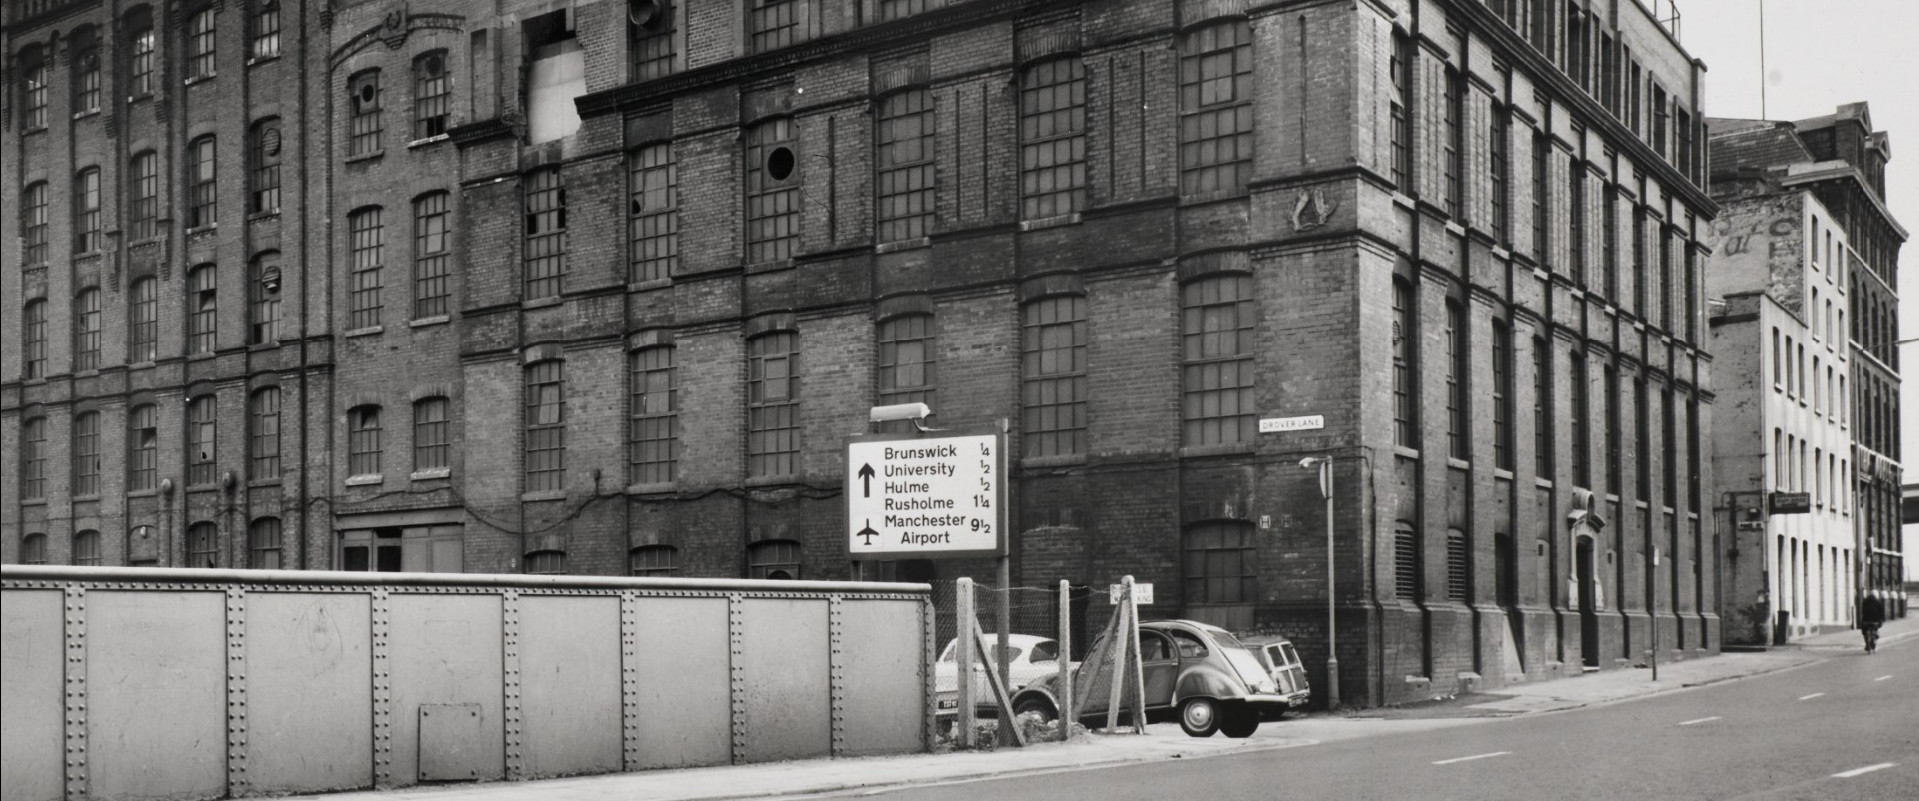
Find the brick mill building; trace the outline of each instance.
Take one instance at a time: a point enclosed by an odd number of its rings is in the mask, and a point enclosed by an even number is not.
[[[844,446],[876,404],[927,402],[937,428],[1008,427],[1013,450],[1011,570],[1018,585],[1103,584],[1129,573],[1158,587],[1149,613],[1292,635],[1316,669],[1325,659],[1325,519],[1308,456],[1335,457],[1340,665],[1348,702],[1393,702],[1635,660],[1653,643],[1686,652],[1719,647],[1710,488],[1711,364],[1704,343],[1701,69],[1637,0],[1297,2],[1246,0],[805,0],[463,3],[452,0],[93,2],[11,2],[6,36],[5,201],[0,423],[10,476],[0,493],[6,561],[848,579]],[[993,575],[991,560],[884,563],[864,574],[932,582]],[[1262,434],[1261,419],[1315,417],[1319,424]],[[98,113],[72,105],[98,82]]]

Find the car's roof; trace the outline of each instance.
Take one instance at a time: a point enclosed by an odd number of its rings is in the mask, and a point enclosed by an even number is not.
[[[1278,633],[1266,633],[1240,637],[1241,642],[1248,645],[1265,645],[1281,643],[1291,643],[1290,638]]]

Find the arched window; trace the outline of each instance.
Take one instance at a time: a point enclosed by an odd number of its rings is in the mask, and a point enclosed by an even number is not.
[[[158,236],[159,196],[158,156],[150,150],[132,156],[128,177],[129,197],[129,240],[136,242]]]
[[[416,198],[413,205],[414,221],[414,316],[416,320],[448,316],[450,312],[451,247],[449,196],[447,192],[435,191]]]
[[[414,472],[446,468],[450,467],[450,400],[440,395],[421,399],[414,404],[413,411],[414,462],[413,467]]]
[[[1253,277],[1243,274],[1218,274],[1187,283],[1182,289],[1183,440],[1188,446],[1251,442],[1256,434],[1257,416],[1254,399],[1254,341],[1257,316],[1253,303]]]
[[[186,157],[186,180],[188,191],[187,228],[191,229],[217,224],[217,150],[215,137],[210,134],[194,139],[189,145]]]
[[[350,256],[349,317],[349,330],[362,330],[381,325],[383,305],[382,297],[383,237],[382,209],[376,206],[359,209],[349,215]]]
[[[876,222],[878,242],[907,241],[926,237],[930,232],[935,212],[934,195],[936,181],[934,104],[929,88],[917,87],[889,94],[878,102]]]
[[[752,264],[783,261],[791,258],[799,238],[799,169],[795,129],[790,118],[777,118],[757,124],[748,130],[746,140],[746,221],[747,263]]]
[[[186,433],[188,480],[189,486],[209,485],[215,483],[217,460],[217,398],[212,394],[203,394],[188,401]]]
[[[102,201],[100,171],[97,167],[91,167],[83,170],[76,176],[72,200],[73,204],[74,254],[84,254],[96,252],[101,249],[101,205]]]
[[[71,453],[73,477],[72,493],[76,498],[100,495],[100,414],[89,410],[74,416],[72,426],[72,440]]]
[[[29,533],[22,539],[20,558],[22,564],[31,565],[42,565],[47,564],[47,536],[42,533]]]
[[[668,345],[643,348],[630,354],[629,361],[631,394],[630,401],[631,420],[629,450],[632,482],[642,484],[668,483],[675,480],[678,454],[677,383],[674,348]]]
[[[282,539],[281,520],[276,517],[265,517],[253,521],[248,527],[248,567],[255,569],[278,569],[282,567]]]
[[[792,540],[766,540],[750,544],[748,551],[748,579],[798,580],[802,575],[802,547],[800,543]]]
[[[270,344],[276,342],[279,336],[281,313],[281,285],[280,254],[276,251],[267,251],[256,256],[249,270],[248,287],[249,344]]]
[[[1033,457],[1077,455],[1085,452],[1087,424],[1087,356],[1088,344],[1086,299],[1076,294],[1042,298],[1026,304],[1023,310],[1022,353],[1023,387],[1023,455]]]
[[[281,195],[280,167],[282,160],[283,140],[279,118],[269,118],[257,122],[251,131],[249,143],[249,213],[276,213],[280,209]]]
[[[23,78],[21,93],[24,109],[23,130],[30,132],[48,127],[48,99],[51,71],[45,49],[36,45],[26,49],[19,56]]]
[[[185,567],[196,568],[218,568],[218,538],[217,526],[211,522],[196,522],[188,528],[186,542],[186,556]]]
[[[565,464],[565,405],[564,360],[548,359],[528,365],[525,371],[525,452],[524,456],[525,492],[562,490],[564,486]]]
[[[157,41],[149,7],[142,6],[127,15],[125,23],[128,39],[128,71],[130,96],[137,101],[153,94],[155,83],[154,77]]]
[[[381,472],[381,407],[374,405],[362,405],[349,410],[347,416],[349,477],[379,476]]]
[[[98,566],[102,564],[102,559],[100,551],[100,536],[96,530],[81,530],[74,535],[72,551],[72,563],[77,566]]]
[[[217,270],[212,264],[196,266],[188,275],[187,302],[187,330],[188,352],[197,354],[213,353],[217,346]]]
[[[778,476],[797,474],[800,444],[798,339],[796,332],[780,331],[756,337],[748,341],[748,442],[749,476]]]
[[[1195,525],[1187,529],[1184,539],[1184,601],[1190,605],[1254,603],[1258,598],[1255,541],[1252,524],[1241,521],[1221,521]]]
[[[45,266],[48,259],[49,219],[49,184],[45,180],[26,185],[22,195],[23,257],[22,266],[31,267]]]
[[[414,139],[424,139],[445,134],[447,130],[452,92],[450,74],[446,63],[447,51],[439,50],[424,54],[415,59],[413,66],[414,90]]]
[[[890,405],[919,402],[937,408],[935,394],[937,365],[933,315],[927,314],[909,314],[888,319],[879,324],[877,373],[879,405]],[[903,433],[914,430],[911,420],[884,424],[883,429]]]
[[[154,490],[157,468],[157,423],[156,406],[150,403],[137,405],[131,408],[128,417],[127,450],[128,488],[132,492]]]
[[[74,309],[74,369],[77,373],[99,369],[101,358],[101,333],[102,321],[100,305],[100,290],[89,288],[78,293],[75,298]]]
[[[82,114],[99,111],[101,107],[101,85],[100,62],[97,29],[87,27],[75,36],[75,48],[72,58],[72,79],[73,113]]]
[[[1219,21],[1183,33],[1180,38],[1180,190],[1182,195],[1243,191],[1250,176],[1253,141],[1251,26],[1245,19]]]
[[[655,143],[636,149],[629,154],[629,188],[630,244],[629,281],[636,283],[669,278],[678,265],[680,224],[678,201],[677,169],[672,143]]]
[[[262,60],[278,57],[281,52],[281,10],[278,0],[262,0],[257,4],[252,21],[252,42],[249,54],[251,59]]]
[[[22,378],[27,380],[44,378],[48,375],[47,320],[47,301],[43,299],[33,299],[24,304],[22,316]]]
[[[1414,364],[1414,346],[1416,314],[1412,284],[1396,277],[1392,283],[1393,320],[1391,334],[1394,402],[1395,444],[1401,447],[1417,448],[1416,414]]]
[[[1416,600],[1419,594],[1421,565],[1419,536],[1413,524],[1407,521],[1398,521],[1394,527],[1393,576],[1395,593],[1402,599]]]
[[[43,415],[28,418],[22,423],[20,461],[20,497],[27,500],[43,499],[46,494],[46,464],[48,460],[48,421]]]
[[[629,573],[634,576],[667,576],[678,572],[677,549],[669,545],[650,545],[633,548],[629,553]]]
[[[527,554],[525,558],[525,572],[529,574],[536,574],[559,575],[567,573],[566,552],[557,550],[544,550]]]
[[[1075,213],[1085,206],[1085,187],[1087,182],[1085,136],[1086,100],[1084,67],[1079,57],[1073,56],[1035,63],[1021,73],[1019,90],[1022,220],[1045,219]]]
[[[248,455],[249,475],[252,480],[268,480],[277,479],[281,476],[280,454],[281,450],[280,433],[280,414],[281,400],[279,387],[269,386],[256,391],[249,400],[249,422]]]
[[[214,10],[209,7],[192,14],[188,21],[187,48],[188,61],[186,75],[188,79],[213,77],[216,73],[216,22]]]
[[[562,293],[567,267],[567,202],[561,172],[557,167],[535,171],[526,176],[524,188],[524,262],[525,298],[531,300],[558,296]]]
[[[374,69],[359,73],[351,77],[348,84],[349,95],[348,104],[351,113],[349,135],[349,156],[369,155],[381,150],[381,136],[382,132],[380,70]]]

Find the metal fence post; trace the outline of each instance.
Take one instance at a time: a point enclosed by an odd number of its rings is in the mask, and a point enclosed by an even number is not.
[[[972,580],[968,576],[956,579],[955,600],[957,646],[955,650],[956,662],[958,744],[968,748],[976,746],[975,721],[971,682],[975,644],[972,635],[974,615],[974,589]]]
[[[1072,646],[1070,582],[1062,578],[1059,583],[1058,616],[1057,624],[1059,653],[1057,663],[1060,707],[1057,711],[1060,725],[1062,742],[1070,740],[1074,721],[1073,710],[1073,694],[1071,660]]]

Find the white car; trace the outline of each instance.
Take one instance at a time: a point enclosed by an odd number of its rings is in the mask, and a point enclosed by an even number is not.
[[[1006,691],[1009,698],[1015,691],[1036,680],[1058,672],[1059,644],[1052,638],[1021,634],[1010,634],[1008,638],[1009,670],[1010,681]],[[947,642],[935,666],[936,715],[941,716],[957,715],[958,710],[957,651],[958,639]],[[997,710],[991,687],[986,677],[987,669],[997,669],[997,634],[987,633],[982,644],[987,657],[983,661],[976,655],[974,660],[972,690],[976,714],[993,715]]]

